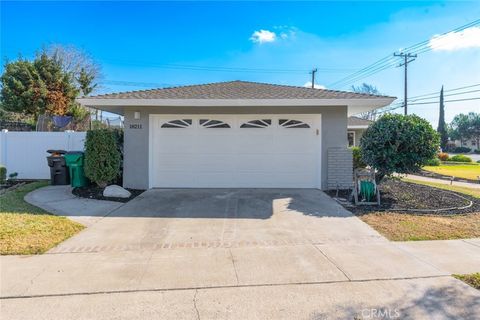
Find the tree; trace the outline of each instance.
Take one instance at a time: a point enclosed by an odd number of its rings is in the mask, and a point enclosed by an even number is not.
[[[32,62],[20,58],[18,61],[6,63],[4,72],[1,77],[2,90],[1,91],[0,101],[4,110],[33,115],[36,119],[39,114],[45,113],[53,115],[61,115],[65,114],[69,106],[74,100],[77,94],[77,90],[72,83],[69,75],[63,71],[61,65],[43,53],[38,55]]]
[[[121,157],[118,144],[117,143],[117,133],[108,129],[101,129],[97,130],[91,130],[87,132],[85,146],[85,171],[86,177],[101,187],[106,187],[108,183],[114,180],[119,175],[120,169],[120,163]]]
[[[387,114],[383,116],[378,120],[367,128],[360,141],[360,146],[363,162],[377,170],[377,181],[380,182],[385,176],[389,176],[395,173],[403,174],[416,172],[429,160],[435,157],[439,146],[439,135],[426,120],[414,115]]]
[[[476,140],[476,145],[478,150],[480,150],[480,113],[469,112],[469,117],[471,125],[471,130],[472,138]]]
[[[364,93],[368,94],[379,95],[380,93],[376,87],[370,84],[364,83],[360,86],[355,87],[357,86],[352,85],[352,88],[353,92],[360,93]],[[358,116],[363,119],[374,121],[376,120],[378,114],[378,110],[377,109],[375,110],[369,111],[359,114]]]
[[[91,94],[98,86],[98,82],[101,77],[101,71],[100,67],[88,53],[73,46],[65,46],[58,44],[54,44],[43,51],[50,57],[59,63],[64,71],[70,74],[81,94],[84,96]]]
[[[439,133],[440,137],[440,145],[443,150],[445,150],[448,142],[448,136],[447,129],[445,121],[444,99],[443,91],[443,85],[440,92],[439,121],[437,131]]]
[[[452,138],[455,138],[455,140],[460,140],[461,145],[463,146],[463,143],[468,139],[472,138],[472,131],[470,122],[469,115],[465,114],[459,114],[454,117],[454,118],[450,124],[451,130]]]

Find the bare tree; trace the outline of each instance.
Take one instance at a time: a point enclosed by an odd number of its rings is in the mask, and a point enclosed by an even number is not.
[[[87,52],[71,45],[66,46],[59,44],[54,44],[45,49],[48,56],[53,58],[60,63],[64,71],[70,74],[80,92],[84,96],[88,95],[98,88],[98,83],[101,77],[101,68]]]
[[[357,93],[363,93],[376,95],[380,95],[380,93],[376,87],[370,84],[364,83],[362,85],[355,87],[357,86],[352,85],[352,90]],[[358,115],[357,116],[363,119],[374,121],[376,120],[378,113],[378,109],[373,110],[365,112]]]

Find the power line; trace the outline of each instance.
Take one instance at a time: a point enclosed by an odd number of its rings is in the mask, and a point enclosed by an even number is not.
[[[352,74],[337,81],[328,85],[328,87],[334,87],[341,88],[352,84],[359,80],[363,79],[377,73],[395,66],[397,62],[389,55],[368,66],[357,71]],[[402,53],[409,54],[419,54],[424,53],[433,49],[437,49],[443,46],[432,47],[430,43],[431,39],[428,39],[413,45],[401,50]],[[480,24],[480,19],[476,20],[434,37],[436,39],[440,39],[451,33],[460,31],[473,26]]]

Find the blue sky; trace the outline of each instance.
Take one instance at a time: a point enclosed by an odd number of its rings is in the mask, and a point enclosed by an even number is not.
[[[90,53],[102,67],[103,77],[102,92],[136,90],[160,86],[191,84],[233,80],[246,80],[304,86],[309,80],[308,70],[318,66],[317,84],[331,88],[332,83],[400,49],[433,37],[480,18],[480,2],[438,1],[311,2],[164,2],[9,2],[1,1],[1,60],[13,60],[20,54],[30,58],[44,45],[55,44],[74,45]],[[445,50],[431,50],[420,55],[409,67],[409,96],[437,92],[443,84],[447,90],[480,83],[480,45],[475,38],[462,47],[451,45]],[[403,69],[393,67],[353,83],[357,85],[366,82],[375,85],[383,94],[403,97]],[[446,117],[449,122],[457,112],[480,111],[480,100],[447,103]],[[435,125],[438,117],[438,105],[412,105],[410,110],[429,120]],[[456,98],[480,97],[480,91],[469,94],[452,96]],[[192,70],[191,66],[206,66],[208,70]],[[235,68],[235,72],[223,70],[217,68]],[[349,83],[339,89],[350,89]],[[239,70],[240,68],[268,70]]]

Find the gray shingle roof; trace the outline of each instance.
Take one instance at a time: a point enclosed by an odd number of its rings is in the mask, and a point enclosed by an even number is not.
[[[321,89],[315,89],[303,87],[271,84],[241,81],[231,81],[206,84],[185,86],[157,89],[135,91],[115,93],[99,95],[87,98],[104,99],[361,99],[384,98],[389,98],[391,97],[377,95],[340,91]]]
[[[348,118],[348,126],[361,126],[365,125],[367,126],[373,123],[373,121],[360,118],[355,116],[352,116]]]

